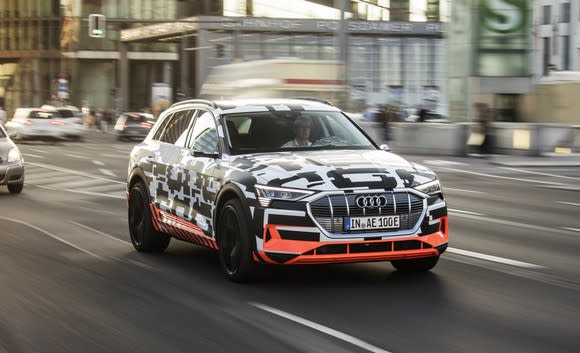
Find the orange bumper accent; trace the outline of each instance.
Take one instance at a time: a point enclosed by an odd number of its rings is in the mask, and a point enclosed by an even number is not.
[[[436,247],[448,243],[448,230],[447,217],[441,217],[439,231],[426,235],[403,238],[364,241],[318,242],[282,239],[277,229],[280,225],[267,224],[265,228],[263,238],[263,250],[257,252],[258,256],[254,256],[254,260],[258,258],[264,262],[272,264],[317,264],[378,261],[386,261],[402,259],[427,257],[439,255],[440,251]],[[268,254],[281,255],[289,260],[281,262]]]

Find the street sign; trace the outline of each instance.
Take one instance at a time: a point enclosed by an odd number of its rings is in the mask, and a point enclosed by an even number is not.
[[[90,14],[89,17],[89,35],[90,37],[99,38],[104,38],[106,34],[105,28],[106,26],[106,19],[104,15],[100,14]]]

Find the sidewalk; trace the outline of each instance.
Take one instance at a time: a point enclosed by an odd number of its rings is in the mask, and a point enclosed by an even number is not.
[[[492,155],[487,157],[490,163],[504,166],[523,167],[580,167],[580,154],[576,153],[568,154],[557,154],[552,154],[536,157],[521,156],[513,155]]]

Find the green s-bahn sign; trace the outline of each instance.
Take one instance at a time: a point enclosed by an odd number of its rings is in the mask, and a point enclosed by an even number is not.
[[[524,31],[527,20],[527,0],[482,0],[481,12],[482,10],[481,25],[491,32],[502,33],[511,33]]]

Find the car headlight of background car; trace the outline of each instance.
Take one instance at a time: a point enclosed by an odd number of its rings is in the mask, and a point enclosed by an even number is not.
[[[441,187],[440,183],[438,179],[436,179],[420,185],[414,186],[414,190],[415,189],[431,196],[441,192]]]
[[[16,147],[15,147],[11,149],[8,154],[8,162],[17,162],[21,161],[21,155],[19,151]]]
[[[309,191],[297,189],[275,187],[262,185],[255,185],[255,187],[258,197],[259,204],[263,207],[268,207],[272,200],[296,201],[300,199],[310,195],[314,193],[313,191]]]

